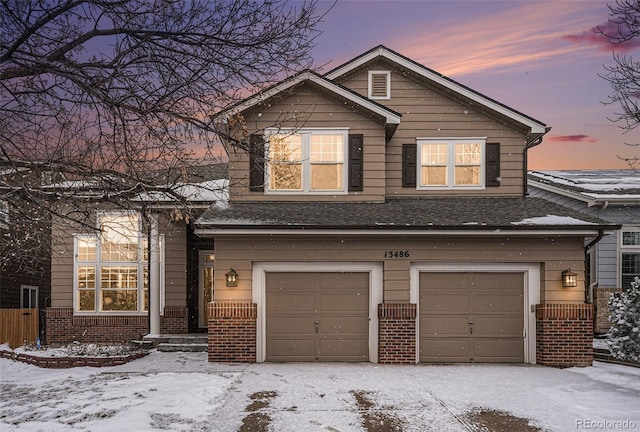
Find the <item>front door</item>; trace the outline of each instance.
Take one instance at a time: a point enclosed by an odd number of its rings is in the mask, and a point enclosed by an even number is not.
[[[199,256],[199,289],[198,300],[199,304],[198,313],[198,323],[200,328],[208,328],[208,304],[213,300],[214,284],[214,270],[215,256],[213,251],[200,251]]]

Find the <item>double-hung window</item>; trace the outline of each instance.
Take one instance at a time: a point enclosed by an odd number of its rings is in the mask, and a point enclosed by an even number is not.
[[[285,131],[281,130],[267,131],[267,167],[266,172],[268,193],[302,193],[309,194],[346,193],[347,166],[345,165],[348,135],[348,129],[301,129],[299,130]]]
[[[621,253],[620,257],[621,261],[620,269],[621,277],[621,289],[627,289],[631,287],[631,282],[633,282],[636,276],[640,276],[640,230],[633,228],[627,228],[623,227],[621,231],[621,240],[620,249]]]
[[[440,189],[444,188],[455,189],[478,189],[485,187],[484,180],[485,146],[486,138],[453,139],[455,138],[439,139],[424,139],[418,139],[417,145],[419,162],[417,167],[418,189]]]
[[[148,240],[142,233],[140,215],[134,212],[111,212],[100,214],[98,218],[99,235],[75,235],[75,311],[81,313],[141,313],[148,310],[149,289],[148,262]]]

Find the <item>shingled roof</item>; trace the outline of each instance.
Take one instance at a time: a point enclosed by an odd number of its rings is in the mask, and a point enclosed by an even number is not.
[[[196,221],[196,229],[283,229],[360,229],[493,230],[500,229],[521,230],[536,230],[563,229],[580,230],[617,229],[618,226],[542,199],[522,198],[444,198],[390,199],[381,203],[317,202],[268,202],[254,203],[246,202],[212,206]]]

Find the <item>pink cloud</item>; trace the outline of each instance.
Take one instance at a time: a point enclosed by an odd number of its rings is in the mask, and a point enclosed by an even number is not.
[[[626,27],[610,21],[606,22],[590,29],[590,30],[575,34],[564,35],[562,38],[573,43],[578,44],[591,45],[602,51],[610,51],[614,49],[620,52],[626,52],[634,50],[640,46],[640,39],[636,38],[617,45],[612,44],[612,38],[622,37],[629,31]]]
[[[581,143],[597,143],[598,140],[590,136],[582,134],[577,134],[575,135],[552,135],[549,137],[549,141],[554,142],[560,142]]]

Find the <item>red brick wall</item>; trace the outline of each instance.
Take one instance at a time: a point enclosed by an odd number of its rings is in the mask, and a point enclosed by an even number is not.
[[[256,331],[257,305],[253,303],[235,302],[214,302],[209,304],[208,339],[208,361],[213,362],[256,362]]]
[[[597,333],[606,333],[609,331],[611,324],[608,320],[610,313],[608,305],[610,294],[617,292],[622,292],[621,288],[596,288],[594,291],[594,299],[596,311],[595,327],[594,330]]]
[[[379,363],[396,364],[411,364],[416,362],[416,305],[408,303],[383,303],[378,305],[379,333],[379,345],[378,349]]]
[[[587,304],[541,304],[536,306],[536,330],[537,335],[536,350],[537,364],[556,367],[591,366],[593,361],[593,305]]]
[[[85,343],[129,343],[133,340],[138,340],[148,333],[149,320],[147,316],[73,316],[73,308],[47,308],[46,313],[46,319],[47,343],[53,345],[70,343],[75,341]],[[166,307],[161,320],[161,333],[166,334],[180,334],[188,332],[187,318],[188,314],[187,308],[179,307]]]

